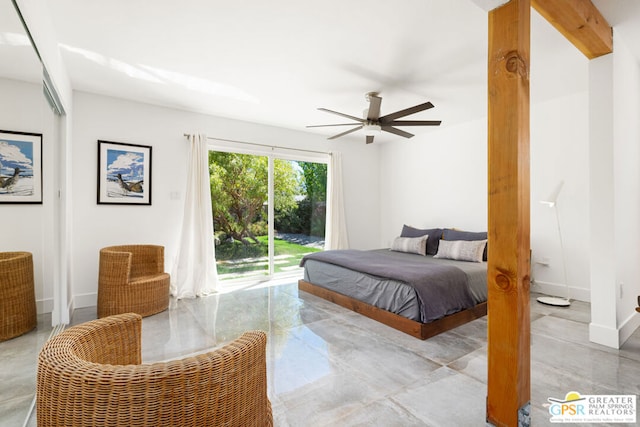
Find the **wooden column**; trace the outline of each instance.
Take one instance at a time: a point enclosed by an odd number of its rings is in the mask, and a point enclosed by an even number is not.
[[[487,421],[496,426],[529,426],[530,379],[530,314],[529,310],[530,248],[530,170],[529,147],[529,79],[530,33],[530,0],[513,0],[489,13],[488,102],[488,213],[489,217],[488,274],[488,373]]]

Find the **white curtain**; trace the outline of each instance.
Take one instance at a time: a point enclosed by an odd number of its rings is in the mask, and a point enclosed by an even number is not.
[[[327,211],[327,220],[325,238],[325,249],[346,249],[349,247],[345,217],[342,182],[342,162],[341,153],[337,152],[333,152],[330,156],[327,187],[328,198]]]
[[[190,149],[187,184],[182,227],[178,252],[171,279],[171,294],[177,298],[192,298],[209,294],[217,290],[218,279],[216,270],[212,212],[208,160],[208,151],[206,134],[191,134],[189,138]]]

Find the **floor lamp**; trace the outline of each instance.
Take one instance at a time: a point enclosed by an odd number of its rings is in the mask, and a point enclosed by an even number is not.
[[[557,206],[557,200],[564,183],[562,180],[547,201],[543,199],[540,203],[554,209],[555,213],[560,246],[565,287],[566,287],[566,298],[546,296],[538,297],[537,301],[543,304],[549,305],[566,307],[570,306],[570,298],[569,287],[567,279],[566,266],[563,242]]]

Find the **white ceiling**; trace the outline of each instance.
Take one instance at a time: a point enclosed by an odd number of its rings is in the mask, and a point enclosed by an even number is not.
[[[382,115],[431,100],[435,107],[406,119],[443,120],[442,127],[486,116],[487,14],[470,0],[327,0],[320,2],[293,0],[257,1],[175,0],[47,0],[52,20],[59,37],[61,52],[75,89],[192,111],[301,130],[312,124],[345,123],[345,119],[316,110],[322,107],[357,116],[366,108],[365,93],[376,90],[383,97]],[[586,82],[586,59],[536,13],[532,12],[532,102],[584,89]],[[640,30],[640,0],[594,0],[607,18],[633,36]],[[347,129],[343,127],[308,130],[329,136]],[[433,132],[434,128],[404,128],[415,134]],[[8,70],[0,65],[0,73],[15,78],[16,71]],[[0,56],[11,46],[0,39]],[[7,33],[5,21],[0,18],[0,36]],[[376,142],[397,139],[395,135],[386,134]]]
[[[42,68],[35,52],[21,22],[16,13],[13,4],[9,1],[0,1],[0,77],[31,82],[38,82],[42,80]]]

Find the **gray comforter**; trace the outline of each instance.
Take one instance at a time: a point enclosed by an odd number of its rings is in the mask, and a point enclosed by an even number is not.
[[[340,266],[374,276],[402,281],[412,286],[415,290],[420,302],[421,317],[425,323],[471,307],[475,305],[473,298],[469,290],[468,278],[464,271],[454,266],[437,264],[426,264],[420,260],[421,255],[399,258],[389,251],[331,250],[307,255],[300,261],[303,267],[307,259],[311,259]]]

